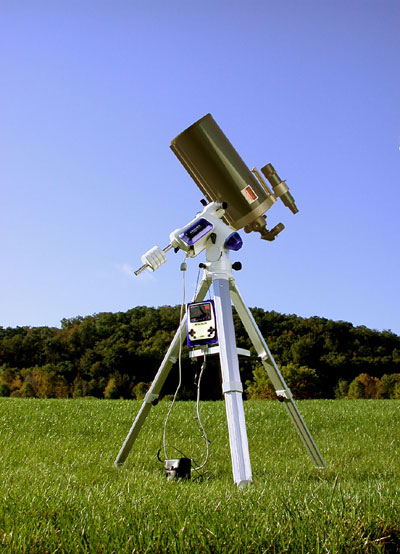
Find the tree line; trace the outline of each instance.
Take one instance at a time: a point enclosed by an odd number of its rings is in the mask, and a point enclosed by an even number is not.
[[[91,396],[101,398],[142,398],[154,377],[179,324],[180,307],[163,306],[158,308],[139,306],[125,312],[96,314],[85,317],[80,316],[61,320],[61,328],[39,327],[0,328],[0,396],[51,398],[62,398]],[[400,337],[389,331],[380,332],[342,321],[337,322],[319,317],[306,318],[253,308],[252,313],[295,398],[400,398]],[[252,357],[240,359],[241,376],[247,398],[270,398],[275,396],[264,370],[260,364],[238,316],[234,311],[234,322],[238,347],[250,349]],[[188,347],[184,344],[182,350],[182,384],[179,399],[194,399],[196,392],[195,383],[201,362],[192,363],[188,356]],[[215,356],[209,356],[201,387],[203,399],[221,399],[221,388],[219,363]],[[173,394],[178,379],[176,363],[163,388],[163,394]]]

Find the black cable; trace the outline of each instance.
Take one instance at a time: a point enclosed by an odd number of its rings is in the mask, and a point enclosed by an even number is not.
[[[182,383],[182,366],[181,362],[182,354],[182,333],[180,333],[179,351],[178,360],[179,375],[178,384],[174,395],[168,412],[164,423],[163,438],[163,447],[165,459],[168,459],[167,451],[166,438],[167,425],[179,391]],[[181,307],[180,312],[180,319],[179,328],[181,325],[183,320],[184,314],[183,316],[185,305],[185,280],[186,264],[187,254],[184,261],[181,265],[181,269],[183,277],[183,295]]]
[[[204,427],[201,420],[200,415],[199,402],[200,404],[200,391],[201,379],[206,366],[206,353],[204,350],[204,357],[199,376],[197,384],[197,388],[196,409],[197,417],[202,435],[202,438],[204,438],[206,445],[206,454],[204,462],[197,467],[193,468],[193,470],[198,471],[204,467],[207,463],[209,456],[209,447],[210,441],[209,441]]]
[[[195,375],[195,381],[197,389],[196,406],[196,414],[202,436],[206,444],[206,450],[204,462],[200,463],[197,467],[192,467],[192,471],[199,471],[207,464],[209,456],[209,449],[210,441],[209,441],[204,427],[201,420],[199,404],[200,402],[200,391],[201,379],[206,366],[206,350],[204,350],[204,357],[198,378]],[[168,422],[178,395],[182,382],[182,332],[180,336],[178,363],[179,369],[179,377],[177,387],[164,423],[163,436],[163,448],[165,460],[161,460],[160,455],[161,447],[156,455],[158,459],[162,464],[169,458],[167,454],[166,434]],[[181,270],[183,273],[183,297],[180,312],[180,325],[182,324],[185,305],[185,281],[186,263],[187,255],[184,262],[181,265]],[[181,454],[184,458],[188,457],[177,448],[168,446],[168,448],[172,448]],[[198,273],[196,291],[198,286],[199,272]]]

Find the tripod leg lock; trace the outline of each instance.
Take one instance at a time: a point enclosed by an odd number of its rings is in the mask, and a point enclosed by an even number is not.
[[[261,362],[267,362],[271,360],[271,357],[267,352],[263,351],[260,353],[258,353],[258,357],[259,357]]]
[[[230,392],[238,392],[242,393],[243,391],[243,387],[241,382],[239,381],[229,381],[231,382],[226,382],[222,383],[222,390],[224,394]]]
[[[287,400],[291,400],[292,399],[292,395],[290,390],[288,389],[283,389],[281,390],[276,390],[277,399],[281,402],[283,402]]]
[[[156,405],[158,402],[159,395],[148,392],[145,396],[144,399],[144,403],[154,405]]]

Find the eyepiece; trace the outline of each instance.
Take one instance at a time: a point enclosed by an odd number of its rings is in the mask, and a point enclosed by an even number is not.
[[[298,208],[296,206],[295,201],[293,197],[289,191],[289,187],[287,186],[286,182],[281,180],[272,164],[270,163],[260,169],[269,182],[274,190],[274,194],[281,199],[285,206],[289,208],[292,212],[294,214],[298,212]]]

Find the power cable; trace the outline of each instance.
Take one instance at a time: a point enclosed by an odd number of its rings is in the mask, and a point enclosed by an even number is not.
[[[182,333],[180,333],[179,347],[178,364],[178,371],[179,373],[178,384],[174,395],[168,412],[164,423],[163,436],[163,448],[165,459],[168,459],[167,453],[166,438],[167,425],[179,391],[182,383],[182,365],[181,361],[182,355]],[[186,254],[184,261],[181,265],[182,276],[183,294],[181,306],[180,311],[180,318],[179,327],[181,324],[183,319],[183,315],[185,306],[185,277],[187,266],[186,262],[187,256]]]
[[[195,471],[199,471],[207,464],[209,457],[209,448],[210,442],[208,438],[200,416],[200,401],[201,381],[206,365],[206,350],[204,350],[204,357],[196,385],[197,389],[196,400],[196,415],[199,425],[201,434],[206,444],[206,451],[204,461],[192,469]],[[169,447],[166,443],[167,426],[180,389],[182,384],[182,332],[180,336],[178,362],[178,384],[176,389],[164,423],[163,434],[163,448],[165,460],[169,459],[167,452],[167,447],[173,449],[182,454],[180,450],[175,447]],[[180,326],[183,320],[185,306],[186,288],[185,277],[187,266],[186,262],[187,256],[181,266],[182,276],[183,294],[180,312]],[[159,455],[160,450],[157,455],[158,458],[161,462]]]
[[[204,467],[207,463],[209,456],[209,447],[210,441],[209,441],[204,427],[201,421],[199,403],[200,405],[200,391],[201,379],[206,366],[206,353],[204,350],[204,357],[203,361],[197,382],[197,387],[196,410],[197,418],[199,425],[200,429],[206,445],[206,454],[204,462],[197,467],[193,468],[196,471],[198,471]]]

